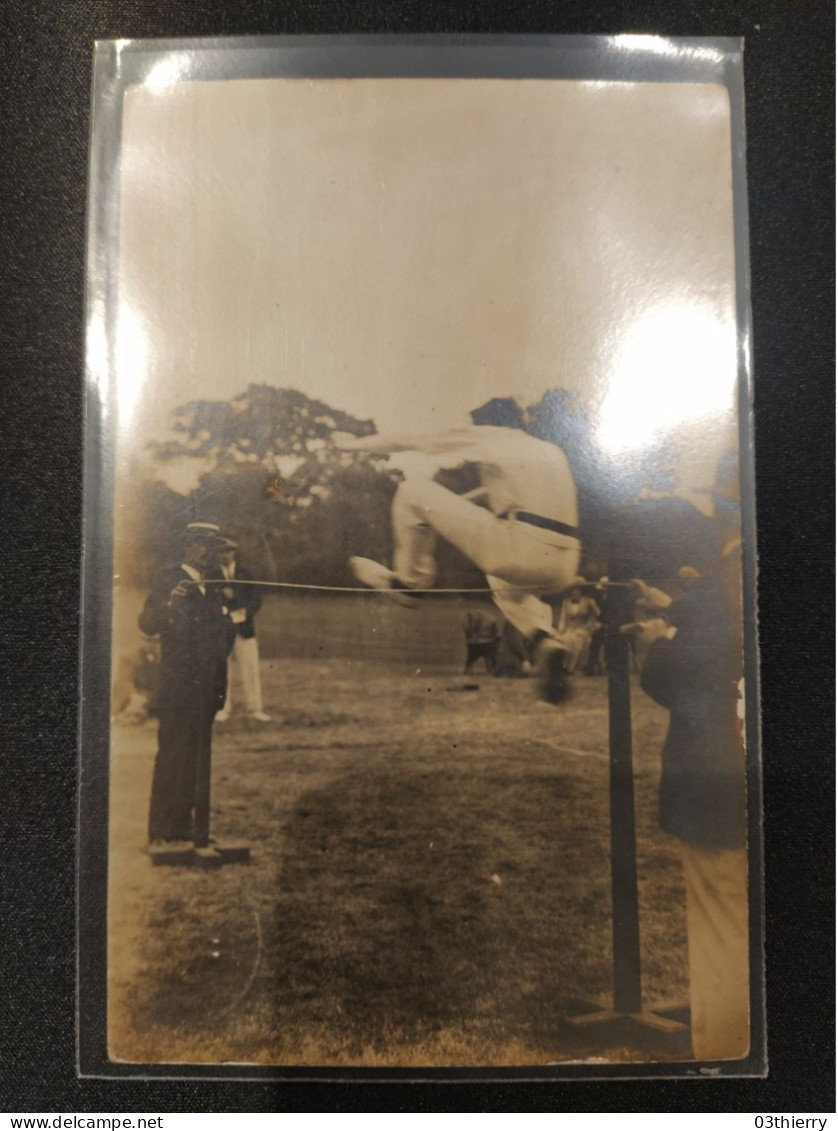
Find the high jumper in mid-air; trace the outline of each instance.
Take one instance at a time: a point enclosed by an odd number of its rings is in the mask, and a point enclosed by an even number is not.
[[[485,574],[495,602],[506,618],[533,644],[542,681],[541,694],[549,702],[560,703],[566,692],[566,651],[553,628],[551,607],[541,597],[567,590],[578,572],[580,549],[576,490],[566,456],[557,446],[533,437],[519,428],[477,424],[424,436],[371,435],[359,438],[335,437],[339,448],[381,455],[411,453],[397,462],[404,475],[391,504],[394,545],[392,568],[366,558],[350,558],[352,572],[366,586],[385,591],[404,604],[416,604],[417,595],[410,591],[431,588],[436,574],[435,547],[440,536],[456,547]],[[472,464],[479,474],[480,488],[460,495],[434,480],[439,471]]]

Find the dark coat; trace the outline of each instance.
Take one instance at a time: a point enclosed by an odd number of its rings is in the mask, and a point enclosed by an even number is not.
[[[229,619],[223,612],[223,599],[218,586],[207,585],[203,594],[184,569],[179,566],[163,572],[149,595],[139,618],[139,626],[144,635],[160,637],[160,675],[158,708],[162,710],[176,708],[197,698],[204,704],[213,703],[215,711],[223,706],[226,693],[226,658],[230,650]],[[182,580],[189,583],[185,595],[170,600],[172,592]]]
[[[232,581],[225,582],[221,589],[232,587],[234,594],[232,601],[224,597],[224,602],[230,613],[242,609],[247,613],[244,621],[233,626],[234,633],[246,639],[250,639],[256,636],[254,617],[261,607],[262,600],[257,586],[236,583],[240,581],[254,580],[252,574],[237,561],[235,567],[235,576]]]
[[[745,764],[736,711],[741,661],[737,647],[738,635],[720,587],[710,580],[701,580],[670,607],[669,616],[678,630],[673,640],[659,639],[650,649],[641,674],[641,684],[646,693],[670,711],[670,724],[663,748],[660,796],[660,817],[662,828],[683,840],[707,848],[737,848],[745,844]]]
[[[219,587],[207,585],[203,594],[184,569],[177,567],[164,573],[147,599],[138,622],[145,635],[160,637],[160,680],[157,703],[160,724],[149,811],[149,840],[187,841],[200,835],[202,842],[208,831],[204,826],[208,813],[204,806],[199,823],[197,811],[199,775],[208,782],[211,759],[211,741],[214,716],[223,705],[226,693],[226,660],[232,641]],[[182,582],[188,582],[184,594],[172,596],[172,591]]]

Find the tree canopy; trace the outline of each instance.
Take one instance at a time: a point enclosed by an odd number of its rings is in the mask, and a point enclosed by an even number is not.
[[[230,402],[199,400],[181,406],[174,415],[172,438],[152,445],[151,456],[159,476],[142,484],[127,569],[135,583],[145,585],[156,568],[178,556],[185,522],[213,521],[239,542],[250,567],[265,579],[328,585],[352,585],[346,562],[353,553],[388,562],[391,555],[390,506],[399,476],[385,460],[363,453],[346,453],[334,444],[336,432],[362,437],[376,432],[374,420],[361,420],[294,390],[253,384]],[[698,568],[715,555],[714,524],[686,501],[669,495],[677,483],[674,448],[666,442],[640,459],[617,459],[598,447],[593,426],[577,393],[555,388],[536,404],[524,407],[511,399],[495,399],[473,410],[474,421],[519,427],[563,449],[578,487],[584,570],[592,577],[606,573],[664,578],[686,563]],[[455,549],[440,543],[439,584],[448,587],[480,586],[479,573]],[[186,463],[195,473],[193,489],[180,493],[166,483],[177,478],[167,473]],[[457,490],[472,486],[467,472],[443,472],[445,483]]]

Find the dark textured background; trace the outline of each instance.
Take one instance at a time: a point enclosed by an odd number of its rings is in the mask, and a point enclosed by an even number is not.
[[[185,0],[176,6],[163,0],[8,0],[0,13],[0,153],[0,370],[2,374],[2,479],[4,554],[2,681],[2,970],[0,1111],[450,1111],[685,1110],[777,1112],[834,1110],[833,593],[834,217],[834,18],[829,4],[810,0],[729,3],[569,2],[440,3],[433,0]],[[83,263],[91,45],[94,38],[344,32],[644,32],[745,37],[749,149],[763,698],[770,1077],[766,1080],[616,1083],[439,1085],[309,1085],[75,1080],[74,934],[77,647],[81,498]]]

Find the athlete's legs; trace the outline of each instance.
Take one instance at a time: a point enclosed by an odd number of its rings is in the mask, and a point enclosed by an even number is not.
[[[543,532],[526,524],[499,518],[491,512],[429,480],[411,479],[400,484],[393,502],[393,525],[395,548],[393,565],[396,576],[407,586],[422,587],[431,583],[435,573],[434,551],[437,533],[457,547],[488,576],[512,586],[531,586],[537,590],[560,590],[570,583],[578,566],[579,549],[576,540]]]
[[[544,592],[559,592],[568,587],[579,569],[579,540],[512,519],[502,518],[428,479],[405,479],[394,496],[392,516],[395,547],[392,575],[386,568],[362,559],[355,559],[355,572],[363,582],[377,588],[392,587],[393,581],[409,588],[429,587],[435,576],[434,553],[437,535],[444,537],[482,570],[487,577],[495,602],[506,617],[524,636],[539,646],[536,657],[541,675],[541,697],[549,702],[560,703],[567,694],[567,649],[556,639],[550,606],[539,598]]]
[[[432,586],[436,573],[435,551],[437,534],[418,498],[417,494],[405,480],[397,489],[392,506],[392,525],[394,540],[393,571],[400,582],[411,588],[426,588]],[[440,488],[443,493],[457,499],[455,495]]]

